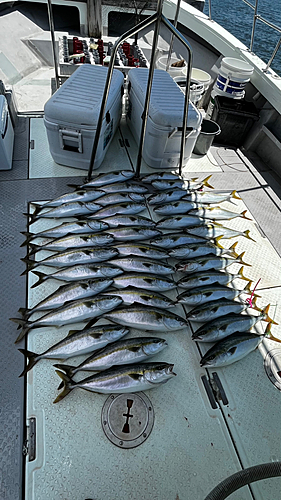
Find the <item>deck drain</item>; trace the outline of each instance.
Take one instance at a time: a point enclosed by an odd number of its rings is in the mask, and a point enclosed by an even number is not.
[[[274,349],[270,351],[269,351],[266,356],[264,360],[264,365],[266,373],[270,380],[275,386],[277,388],[281,391],[281,350],[279,349]]]
[[[154,413],[152,405],[149,399],[143,392],[137,394],[133,393],[116,395],[111,395],[106,401],[103,407],[101,416],[102,420],[102,427],[105,434],[112,443],[121,448],[133,448],[138,446],[144,442],[150,434],[153,427],[154,419]]]

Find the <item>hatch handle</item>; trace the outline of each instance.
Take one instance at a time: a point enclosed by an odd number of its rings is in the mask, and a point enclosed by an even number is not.
[[[28,456],[28,458],[29,462],[34,461],[36,458],[36,418],[32,416],[29,420],[29,424],[27,430],[27,438],[24,443],[23,446],[22,452],[24,456]]]
[[[59,140],[60,146],[62,149],[76,152],[83,153],[82,140],[82,136],[81,132],[75,130],[59,129]]]

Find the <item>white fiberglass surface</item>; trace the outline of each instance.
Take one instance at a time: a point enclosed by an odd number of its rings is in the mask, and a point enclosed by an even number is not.
[[[261,350],[254,351],[241,361],[224,368],[210,369],[210,373],[217,372],[223,384],[229,404],[212,409],[200,377],[208,373],[199,365],[200,357],[198,348],[191,338],[191,330],[187,328],[176,332],[161,331],[158,336],[167,340],[169,346],[150,361],[158,360],[173,363],[176,376],[163,385],[146,392],[154,408],[155,420],[151,434],[143,444],[136,448],[126,450],[116,447],[106,438],[101,425],[101,410],[108,396],[75,389],[58,404],[53,404],[60,381],[53,368],[54,360],[41,360],[27,375],[27,425],[31,417],[36,417],[36,459],[26,464],[26,496],[28,500],[79,498],[93,498],[100,500],[109,498],[169,500],[173,499],[202,498],[223,479],[244,467],[278,459],[280,450],[280,394],[268,379],[264,371]],[[254,242],[240,236],[238,240],[237,252],[246,251],[244,258],[253,267],[245,267],[244,274],[256,283],[261,278],[258,288],[267,288],[258,292],[261,296],[257,303],[259,307],[280,302],[280,289],[274,287],[281,285],[276,271],[280,263],[280,259],[268,241],[261,236],[254,222],[237,217],[223,225],[241,230],[249,229]],[[33,329],[28,335],[28,350],[42,352],[66,335],[70,327]],[[61,284],[50,280],[34,289],[29,288],[36,279],[30,272],[28,302],[30,308]],[[278,498],[280,487],[279,479],[253,486],[255,498],[261,500]],[[238,201],[237,206],[224,202],[223,207],[239,213],[246,209],[243,202]],[[237,500],[253,498],[246,487],[231,496]],[[39,231],[57,223],[40,219],[34,226]],[[281,321],[279,308],[271,306],[270,313],[277,322]],[[172,311],[184,316],[187,309],[179,305]],[[222,246],[230,246],[235,240],[223,239]],[[140,336],[140,331],[132,329],[128,337]],[[278,337],[280,327],[272,326],[272,334]],[[277,344],[264,340],[263,345],[276,348]],[[233,273],[237,270],[234,263],[229,270]],[[171,291],[170,296],[174,298],[179,291]],[[237,287],[242,288],[244,284],[237,281]],[[200,344],[203,353],[207,344]],[[140,215],[150,215],[144,212]]]

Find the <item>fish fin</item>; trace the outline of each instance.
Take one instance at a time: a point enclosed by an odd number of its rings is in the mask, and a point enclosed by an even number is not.
[[[21,332],[15,341],[15,343],[17,343],[29,332],[30,328],[31,327],[26,327],[28,328],[22,328],[22,331]]]
[[[85,330],[92,327],[94,325],[95,325],[100,318],[98,317],[96,318],[94,318],[87,323],[83,329],[84,330]]]
[[[215,188],[211,185],[210,185],[208,181],[209,181],[209,179],[213,176],[211,175],[207,176],[202,182],[202,185],[206,185],[205,186],[210,188],[213,189]]]
[[[252,286],[253,281],[249,280],[248,282],[242,291],[245,293],[247,293],[251,295],[252,293],[251,288],[251,284]]]
[[[19,246],[22,247],[28,245],[30,241],[34,238],[35,234],[33,233],[27,232],[25,231],[20,233],[27,237],[26,238],[26,240]]]
[[[28,323],[25,319],[17,318],[10,318],[8,319],[18,324],[23,327]]]
[[[75,189],[80,189],[81,186],[76,184],[67,184],[67,186]]]
[[[273,336],[271,333],[272,322],[269,322],[266,327],[265,333],[265,337],[269,339],[270,340],[271,340],[281,343],[281,339],[279,339]]]
[[[46,275],[43,273],[35,270],[34,272],[32,269],[33,274],[34,274],[39,278],[37,282],[34,283],[31,287],[31,288],[35,288],[42,283],[47,279],[48,275]]]
[[[76,367],[72,365],[62,364],[55,364],[54,367],[59,369],[61,371],[65,372],[69,378],[71,378]],[[59,388],[61,388],[60,385]]]
[[[71,378],[67,375],[64,373],[57,370],[56,371],[57,375],[62,379],[63,383],[63,391],[57,396],[53,402],[54,403],[56,403],[60,401],[72,390],[69,386],[72,382]]]
[[[19,308],[18,312],[23,316],[27,315],[25,314],[28,313],[30,312],[30,309],[26,308]]]
[[[68,336],[66,337],[71,336],[76,333],[80,331],[81,330],[70,330],[67,335]]]
[[[255,242],[257,241],[253,239],[249,234],[250,230],[245,230],[244,233],[243,233],[246,238],[251,240]]]
[[[252,282],[252,280],[249,280],[251,279],[245,277],[243,273],[244,268],[242,265],[240,269],[238,272],[239,278],[247,281]]]
[[[232,198],[241,200],[241,198],[238,194],[236,190],[234,190],[231,192],[231,196]]]
[[[28,256],[25,257],[20,259],[22,261],[28,265],[31,266],[33,266],[37,264],[34,260],[28,258]]]
[[[191,181],[196,182],[198,179],[198,177],[195,177],[191,178]]]
[[[29,370],[31,370],[38,360],[38,354],[35,353],[26,349],[19,349],[19,350],[24,356],[28,358],[28,364],[23,371],[19,376],[20,377],[25,376]]]
[[[267,316],[264,318],[264,321],[277,325],[279,324],[274,321],[274,320],[270,318],[268,314],[270,306],[270,304],[269,304],[261,311],[262,313],[263,314]]]
[[[255,296],[254,296],[252,300],[252,307],[253,309],[258,311],[261,312],[264,310],[260,308],[256,305],[257,298],[259,297]]]
[[[247,211],[248,210],[244,210],[240,215],[240,217],[241,217],[248,220],[252,221],[252,219],[251,219],[245,215]]]
[[[240,262],[244,265],[251,267],[251,264],[246,263],[243,259],[245,252],[245,251],[243,252],[239,255],[237,255],[237,259],[239,259],[239,263]]]
[[[218,236],[214,238],[215,245],[220,248],[225,250],[225,248],[218,242],[224,237],[222,236]]]

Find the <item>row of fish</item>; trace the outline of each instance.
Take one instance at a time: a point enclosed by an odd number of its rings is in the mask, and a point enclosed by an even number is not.
[[[116,392],[144,390],[173,376],[173,365],[164,363],[128,364],[120,373],[119,363],[138,363],[166,347],[167,341],[153,337],[119,340],[132,326],[141,330],[174,331],[187,327],[187,319],[166,310],[177,304],[198,305],[186,315],[192,321],[207,322],[192,336],[195,340],[213,342],[222,336],[206,332],[211,324],[224,318],[241,320],[241,327],[220,326],[216,331],[225,331],[229,343],[239,331],[243,333],[260,319],[268,320],[268,310],[264,311],[258,316],[241,315],[247,304],[231,300],[243,293],[252,293],[249,284],[241,291],[225,286],[238,277],[250,282],[243,274],[243,268],[235,275],[224,271],[234,262],[249,265],[235,251],[236,242],[230,249],[224,249],[220,243],[220,237],[230,238],[241,235],[251,239],[249,231],[239,232],[224,227],[215,221],[239,216],[246,218],[245,211],[241,214],[206,205],[239,198],[236,193],[215,193],[197,190],[203,186],[210,187],[208,178],[201,182],[196,180],[184,181],[172,174],[157,173],[147,176],[137,183],[130,182],[134,172],[123,171],[101,174],[75,191],[37,207],[30,219],[31,224],[40,218],[79,217],[76,221],[67,222],[38,233],[25,233],[31,250],[25,261],[31,270],[43,264],[57,269],[48,274],[34,270],[39,279],[33,287],[49,279],[56,279],[68,282],[30,310],[21,310],[24,319],[15,319],[23,328],[18,341],[31,329],[43,326],[56,326],[103,318],[116,324],[98,326],[88,325],[81,331],[71,331],[67,337],[43,353],[37,354],[22,350],[30,359],[23,375],[41,358],[63,359],[95,351],[92,355],[77,366],[58,364],[59,375],[63,380],[64,388],[56,403],[76,386],[99,392],[114,392],[114,383],[118,380]],[[151,191],[151,185],[162,192],[147,195],[148,206],[155,205],[154,213],[172,216],[156,222],[137,214],[146,208],[145,194]],[[71,377],[79,370],[106,370],[79,382],[74,382]],[[161,293],[178,287],[193,290],[182,293],[173,301]],[[29,257],[42,249],[58,253],[39,261],[32,261]],[[176,282],[169,277],[175,271],[189,273]],[[162,262],[171,257],[180,261],[175,266]],[[49,311],[38,319],[30,320],[34,312],[40,312]],[[179,233],[162,233],[162,229],[185,230]],[[248,342],[239,333],[239,346]],[[249,317],[254,323],[248,326],[242,324]],[[205,355],[201,361],[202,366],[209,366],[204,362]],[[256,334],[255,339],[262,340]]]

